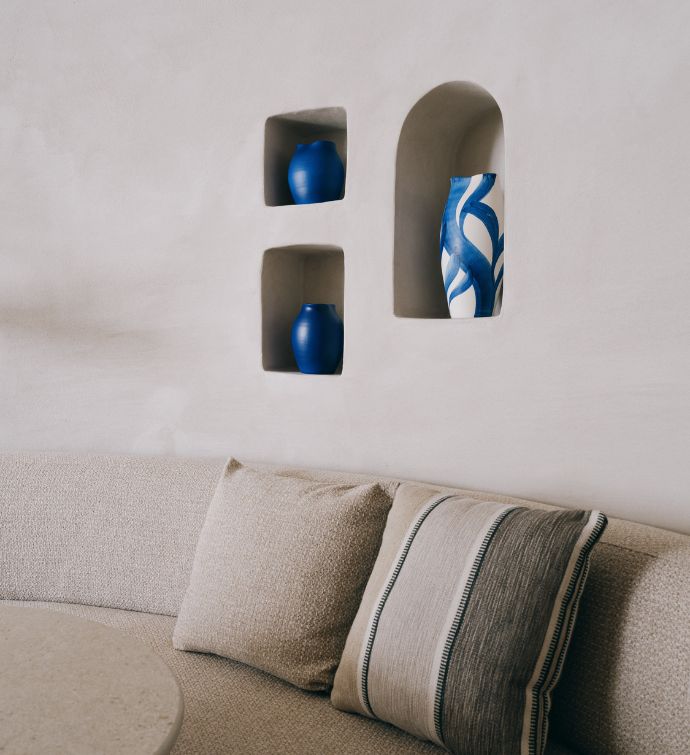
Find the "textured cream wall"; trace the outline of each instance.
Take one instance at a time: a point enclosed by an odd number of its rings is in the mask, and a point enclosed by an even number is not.
[[[5,449],[80,449],[187,454],[234,454],[246,458],[375,471],[575,504],[596,505],[618,515],[690,532],[690,254],[688,248],[688,35],[690,4],[684,2],[542,2],[311,2],[92,1],[4,0],[0,28],[0,446]],[[400,126],[417,99],[439,83],[467,79],[493,93],[503,112],[506,137],[506,293],[502,317],[476,322],[400,319],[393,316],[392,274],[395,152]],[[312,242],[342,246],[345,253],[346,364],[341,377],[315,377],[261,371],[260,266],[264,248]],[[263,198],[263,125],[272,113],[342,104],[348,115],[348,181],[345,201],[319,206],[265,208]]]

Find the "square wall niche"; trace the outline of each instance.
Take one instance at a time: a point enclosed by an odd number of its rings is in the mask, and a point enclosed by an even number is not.
[[[347,182],[347,122],[345,109],[341,107],[328,107],[319,109],[305,110],[277,115],[268,118],[265,125],[264,162],[264,197],[266,206],[294,205],[288,182],[288,166],[298,144],[312,142],[320,139],[333,141],[344,166]]]
[[[262,321],[262,364],[265,371],[299,372],[293,355],[291,343],[291,327],[304,303],[334,303],[339,316],[344,320],[344,256],[342,248],[326,245],[294,245],[267,249],[264,253],[261,277]],[[336,374],[343,372],[341,364]]]

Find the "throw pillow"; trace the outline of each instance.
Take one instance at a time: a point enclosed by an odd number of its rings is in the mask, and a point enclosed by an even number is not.
[[[405,483],[396,492],[378,556],[336,674],[331,700],[337,708],[384,720],[461,755],[540,755],[545,747],[551,693],[562,668],[588,566],[589,553],[606,526],[606,518],[598,512],[565,510],[541,511],[439,492]]]
[[[173,644],[176,649],[208,652],[241,661],[309,690],[329,689],[349,631],[377,554],[392,498],[377,484],[349,485],[333,484],[257,471],[230,459],[210,505],[197,545],[190,581],[174,631]]]

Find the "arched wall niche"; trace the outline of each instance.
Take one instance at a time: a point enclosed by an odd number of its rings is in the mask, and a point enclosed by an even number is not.
[[[469,82],[449,82],[433,88],[415,104],[404,121],[399,139],[396,163],[394,250],[394,314],[399,317],[424,318],[449,318],[440,266],[439,238],[442,215],[452,176],[495,171],[499,185],[505,190],[504,177],[505,153],[502,115],[496,100],[484,88]]]

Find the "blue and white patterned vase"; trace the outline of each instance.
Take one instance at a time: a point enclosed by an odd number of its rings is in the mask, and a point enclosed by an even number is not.
[[[504,238],[503,233],[503,196],[494,173],[484,173],[466,177],[454,177],[450,179],[450,190],[443,216],[440,241],[441,263],[444,286],[451,318],[468,318],[492,316],[500,311],[503,283]]]

